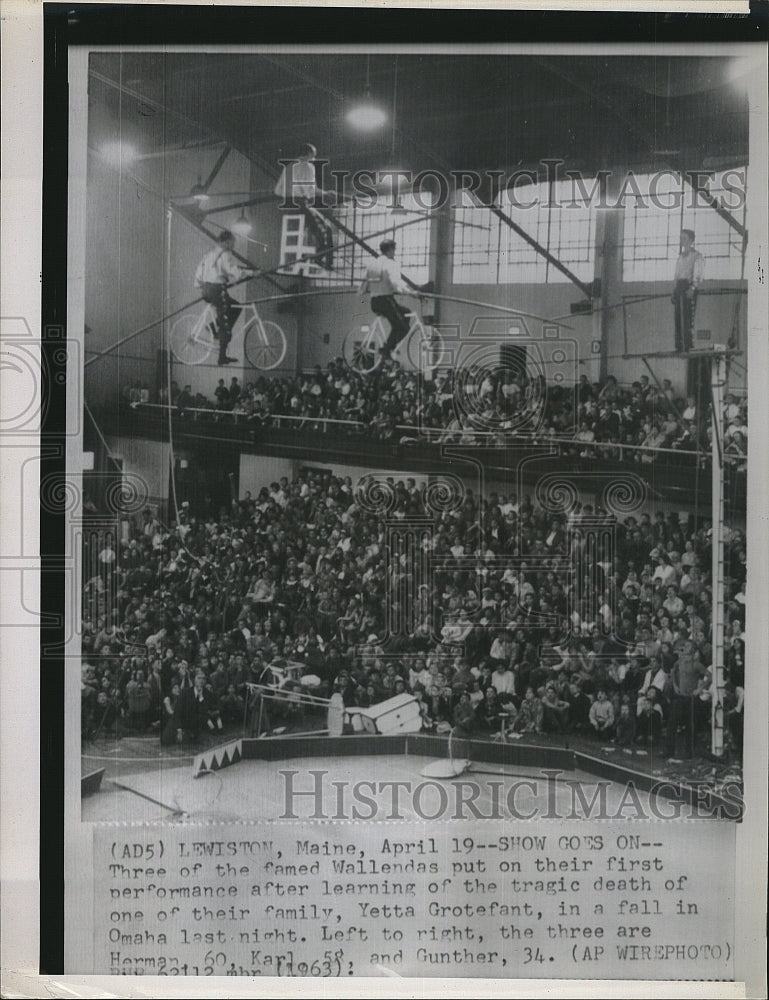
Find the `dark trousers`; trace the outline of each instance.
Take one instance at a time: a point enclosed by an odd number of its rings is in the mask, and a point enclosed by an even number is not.
[[[637,736],[640,742],[656,744],[659,742],[662,734],[662,721],[659,715],[654,712],[647,714],[643,714],[637,718],[636,722]]]
[[[684,757],[691,758],[694,754],[695,720],[696,699],[691,696],[675,695],[671,702],[668,722],[666,744],[666,756],[675,757],[677,731],[680,725],[683,725],[685,732],[685,748]]]
[[[543,705],[543,731],[548,732],[562,733],[567,731],[569,712],[568,708],[564,709],[557,709],[547,705]]]
[[[742,712],[732,712],[727,715],[728,727],[732,742],[732,747],[736,760],[742,763],[743,755],[743,726],[744,720]]]
[[[232,336],[232,330],[241,312],[241,308],[229,294],[225,285],[212,283],[204,283],[201,291],[204,301],[214,306],[216,310],[216,336],[219,342],[219,361],[224,360],[227,349]]]
[[[300,199],[299,201],[306,221],[307,228],[319,253],[324,255],[318,258],[317,263],[328,268],[333,267],[333,250],[334,246],[332,228],[323,216],[322,212],[308,201]]]
[[[371,308],[374,313],[385,318],[389,321],[391,329],[384,348],[391,352],[408,333],[410,328],[410,311],[398,302],[392,294],[385,296],[375,296],[371,298]]]
[[[687,294],[692,287],[687,280],[680,280],[675,283],[672,298],[674,307],[675,329],[675,346],[677,351],[691,351],[693,344],[693,326],[697,292],[695,290],[691,296]]]

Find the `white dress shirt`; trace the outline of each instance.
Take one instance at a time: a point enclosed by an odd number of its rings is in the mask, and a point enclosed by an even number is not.
[[[274,189],[275,194],[281,198],[286,198],[286,190],[290,173],[290,187],[289,196],[293,199],[303,199],[314,200],[316,193],[316,176],[314,162],[306,160],[299,160],[288,167],[284,166],[280,177]]]
[[[198,266],[195,277],[195,286],[200,288],[204,284],[220,284],[225,285],[240,280],[244,275],[245,271],[238,263],[232,251],[219,247],[213,249],[203,258]]]
[[[675,275],[675,281],[686,281],[695,288],[699,286],[703,278],[704,260],[701,254],[693,248],[685,253],[680,254],[676,262]]]
[[[368,291],[372,297],[383,296],[408,292],[407,287],[402,280],[399,264],[385,255],[381,255],[368,266],[365,280],[361,291]]]

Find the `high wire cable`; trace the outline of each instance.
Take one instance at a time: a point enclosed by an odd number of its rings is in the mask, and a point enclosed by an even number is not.
[[[95,352],[84,363],[84,368],[94,364],[101,358],[108,356],[133,339],[161,324],[175,318],[203,301],[201,295],[165,315],[122,337],[103,351]],[[563,329],[570,330],[574,328],[561,321],[567,316],[545,317],[492,303],[426,292],[423,297],[450,301],[534,319],[541,322],[556,325]],[[259,304],[315,295],[348,294],[357,292],[357,281],[353,287],[315,290],[311,292],[288,292],[277,295],[249,300],[243,304]],[[438,213],[427,213],[416,218],[368,235],[369,239],[381,235],[385,235],[418,223],[432,217]],[[281,264],[269,270],[260,270],[254,275],[244,278],[229,287],[235,287],[249,280],[265,278],[278,274],[287,278],[284,269],[287,264]],[[308,256],[300,263],[311,264],[326,255],[329,251],[322,251],[316,254]],[[354,240],[350,240],[337,246],[335,250],[342,251],[356,245]]]
[[[194,306],[204,301],[202,295],[198,297],[120,339],[103,351],[93,352],[91,358],[85,361],[84,367],[88,367],[100,358],[111,354],[124,344],[159,325],[168,321],[178,316]],[[269,270],[258,270],[256,274],[244,278],[229,287],[236,287],[245,282],[256,279],[268,278],[277,274],[288,277],[284,271],[286,264],[281,264]],[[423,221],[424,216],[389,227],[381,232],[373,235],[383,235]],[[294,297],[295,293],[287,292],[280,295],[264,299],[250,300],[256,303]],[[313,255],[308,256],[300,263],[311,264],[328,253],[328,251],[322,251]],[[351,240],[346,243],[341,244],[334,249],[341,251],[355,246],[355,242]],[[338,293],[357,290],[357,286],[353,289],[337,289]]]

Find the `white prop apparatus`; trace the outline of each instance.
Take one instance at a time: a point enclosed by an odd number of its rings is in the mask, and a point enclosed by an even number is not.
[[[453,754],[453,744],[454,730],[452,729],[449,736],[448,745],[448,758],[437,760],[427,765],[420,771],[420,775],[424,777],[444,780],[454,778],[468,771],[471,766],[471,761],[466,758],[455,758]]]

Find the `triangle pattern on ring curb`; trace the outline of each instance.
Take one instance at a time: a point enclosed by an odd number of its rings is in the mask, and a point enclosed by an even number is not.
[[[242,757],[242,740],[238,739],[229,743],[216,747],[211,748],[196,755],[193,764],[193,777],[196,778],[206,773],[218,770],[240,761]]]

